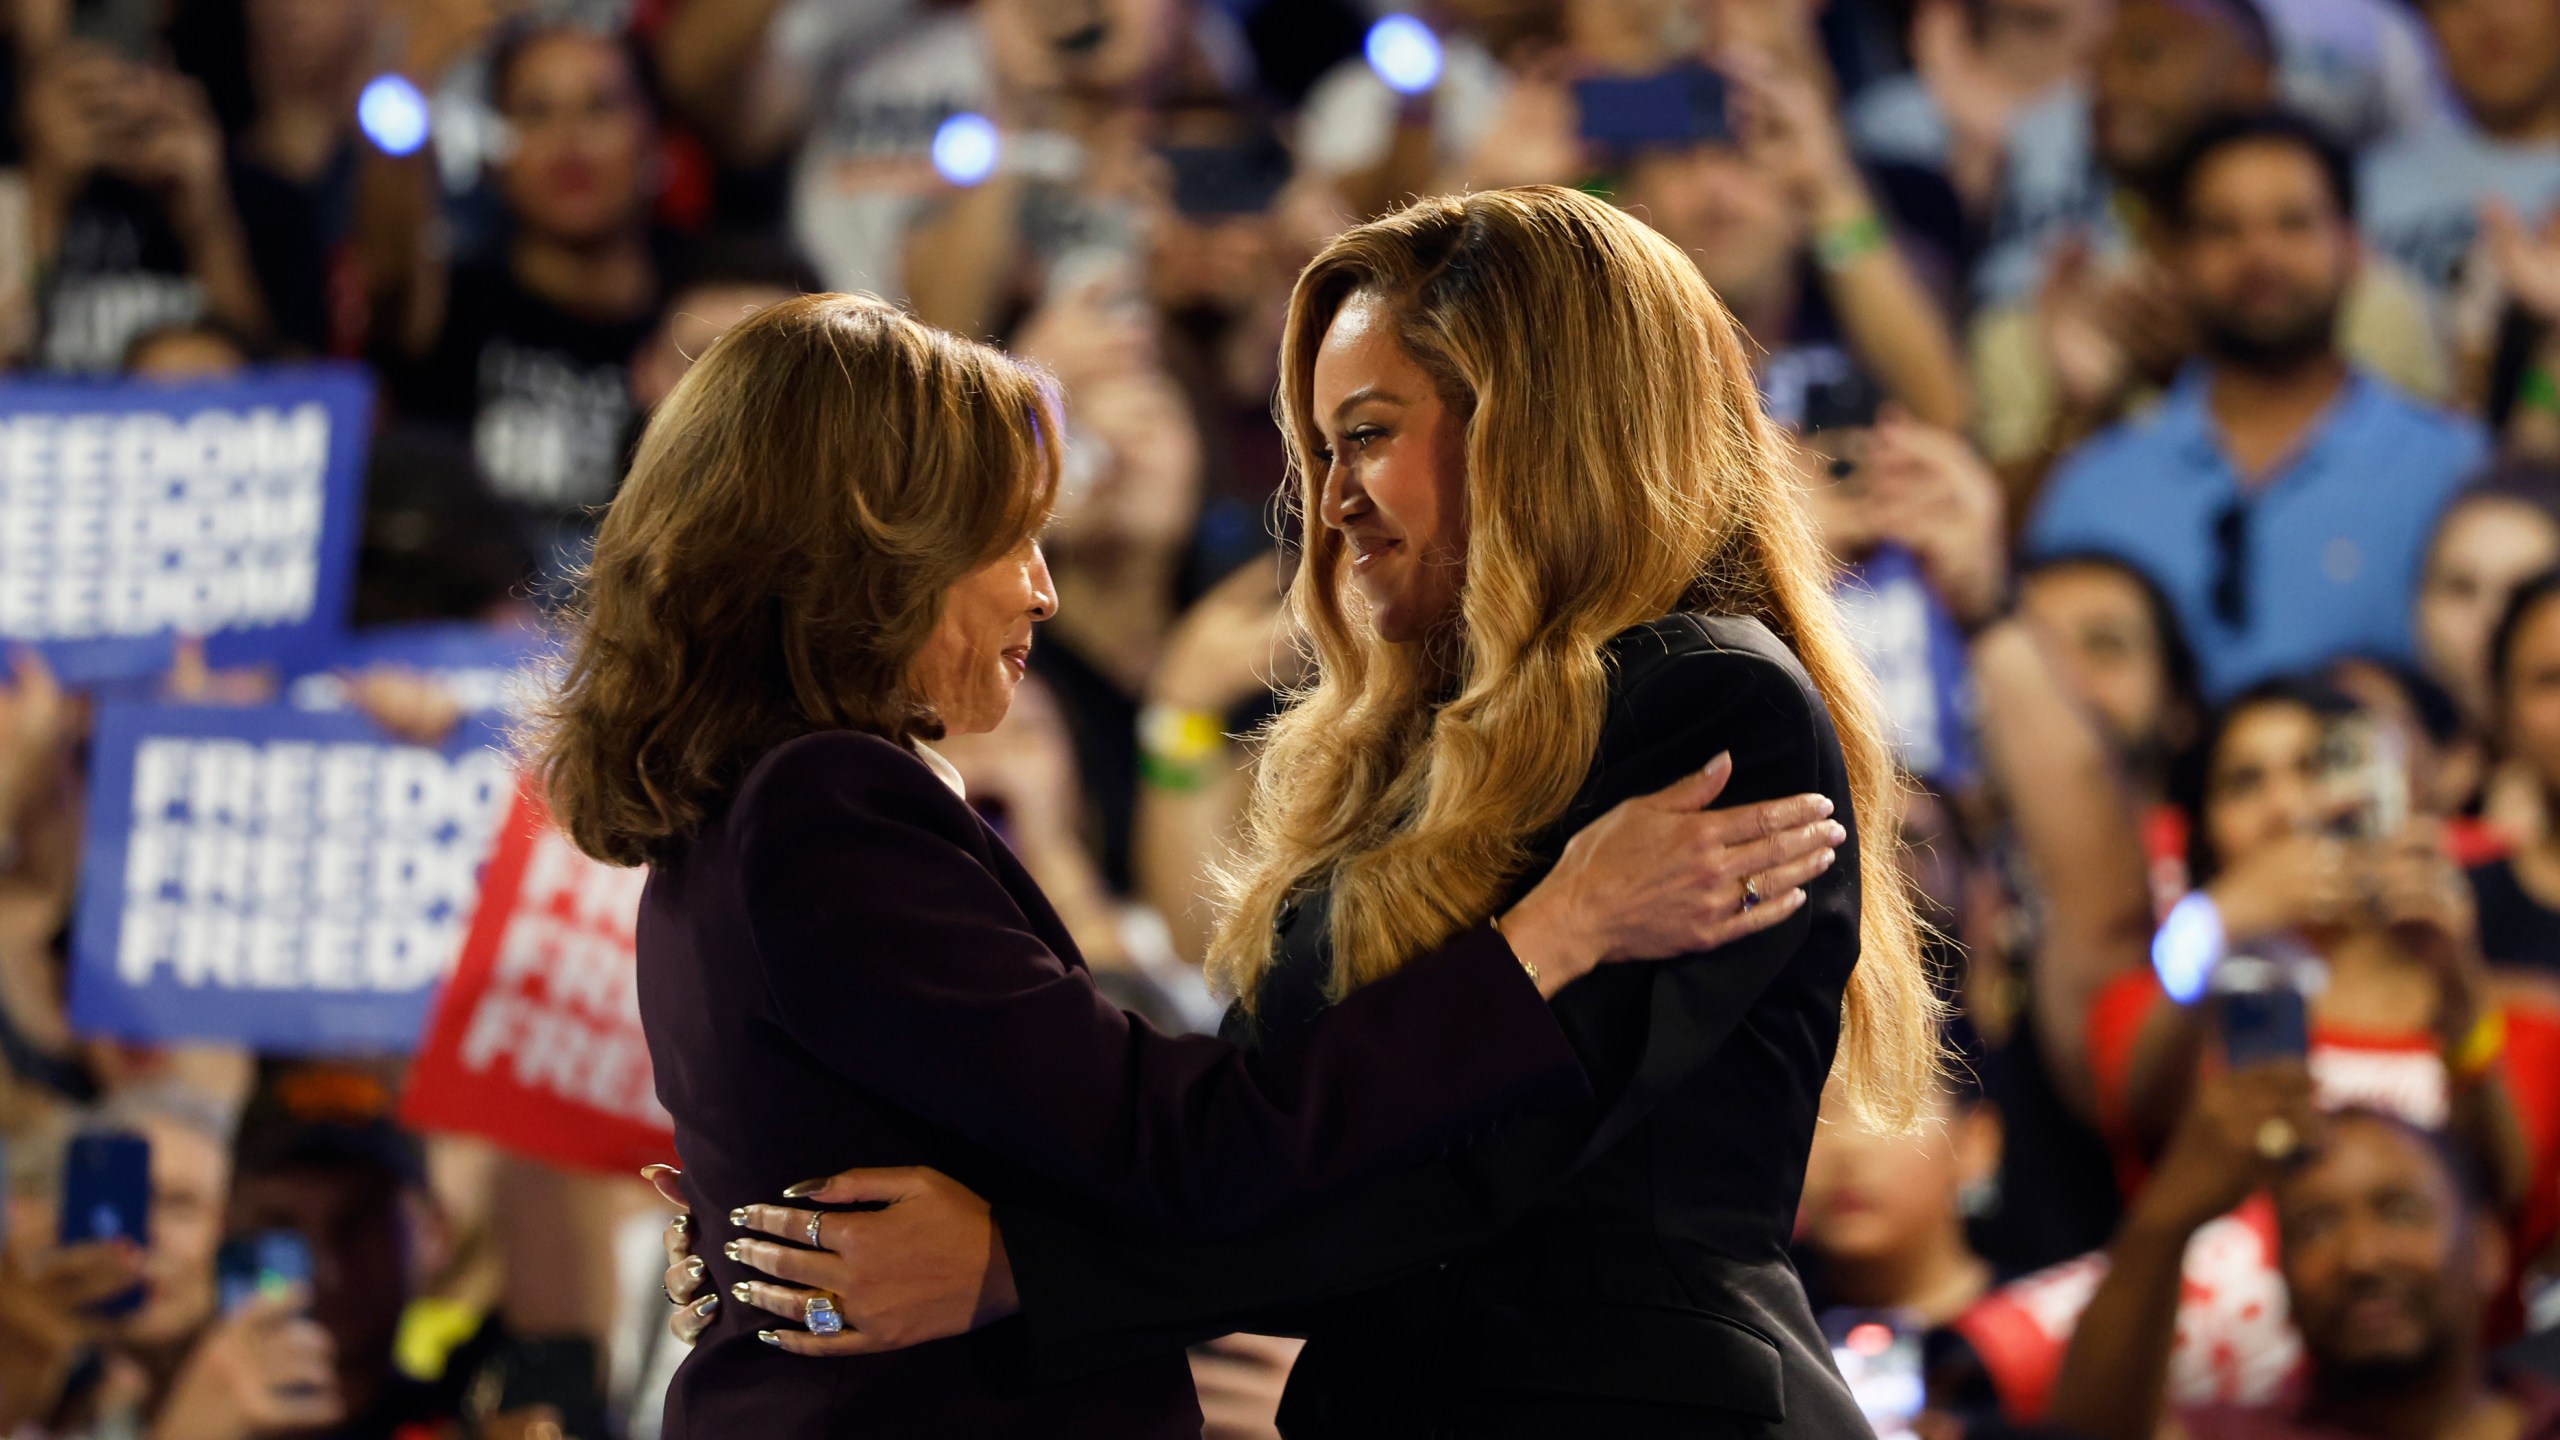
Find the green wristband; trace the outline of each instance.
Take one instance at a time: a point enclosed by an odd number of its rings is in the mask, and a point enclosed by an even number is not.
[[[1839,271],[1886,249],[1890,242],[1890,236],[1880,215],[1871,210],[1856,219],[1825,228],[1817,236],[1814,247],[1818,263],[1826,270]]]
[[[2537,365],[2527,371],[2521,381],[2518,394],[2518,404],[2523,408],[2553,415],[2560,415],[2560,380],[2556,380],[2547,366]]]

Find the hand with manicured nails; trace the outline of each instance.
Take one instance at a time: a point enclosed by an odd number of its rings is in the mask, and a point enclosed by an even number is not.
[[[650,1165],[640,1173],[678,1211],[663,1232],[662,1242],[668,1263],[662,1282],[666,1297],[674,1307],[667,1322],[670,1334],[682,1344],[693,1345],[717,1315],[721,1297],[701,1294],[706,1276],[706,1264],[692,1253],[692,1223],[688,1202],[680,1190],[681,1170],[668,1165]]]
[[[1018,1310],[1011,1269],[987,1202],[951,1178],[929,1168],[901,1167],[853,1171],[791,1188],[790,1196],[825,1204],[878,1203],[882,1208],[864,1213],[823,1213],[819,1234],[826,1249],[805,1249],[812,1211],[780,1205],[750,1205],[731,1213],[732,1223],[749,1231],[788,1238],[791,1243],[748,1238],[729,1242],[729,1258],[783,1282],[739,1282],[730,1298],[787,1319],[791,1325],[758,1332],[769,1343],[801,1355],[849,1355],[894,1350],[965,1333]],[[830,1295],[846,1323],[837,1335],[819,1337],[801,1328],[810,1299]]]
[[[1553,870],[1501,919],[1501,929],[1520,958],[1535,969],[1540,989],[1549,996],[1600,963],[1667,958],[1709,950],[1777,924],[1804,904],[1803,886],[1828,869],[1846,835],[1827,796],[1808,794],[1724,810],[1707,809],[1732,779],[1732,757],[1720,753],[1704,769],[1652,794],[1622,802],[1571,838]],[[1761,903],[1744,904],[1754,888]]]

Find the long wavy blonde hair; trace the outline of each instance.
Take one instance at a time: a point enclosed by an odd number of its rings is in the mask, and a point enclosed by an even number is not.
[[[1681,250],[1607,204],[1571,190],[1530,187],[1423,201],[1337,236],[1299,277],[1284,332],[1279,410],[1293,472],[1287,498],[1302,518],[1316,514],[1323,477],[1311,387],[1315,354],[1335,314],[1353,294],[1376,295],[1397,315],[1400,339],[1466,424],[1468,558],[1457,629],[1442,645],[1389,644],[1355,611],[1342,537],[1310,522],[1290,599],[1317,662],[1314,680],[1264,733],[1255,787],[1210,959],[1213,978],[1250,1004],[1273,957],[1275,918],[1295,893],[1329,885],[1336,997],[1487,919],[1528,864],[1526,840],[1562,815],[1595,756],[1608,698],[1606,642],[1629,627],[1681,610],[1757,616],[1794,649],[1827,705],[1844,752],[1860,827],[1863,951],[1848,988],[1838,1069],[1856,1113],[1881,1129],[1908,1128],[1938,1066],[1938,1000],[1923,967],[1913,906],[1896,854],[1897,778],[1863,667],[1834,615],[1830,567],[1801,512],[1786,443],[1765,418],[1733,318]]]

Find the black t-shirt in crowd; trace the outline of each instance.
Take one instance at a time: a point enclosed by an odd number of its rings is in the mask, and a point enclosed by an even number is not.
[[[131,341],[150,330],[197,320],[205,309],[202,289],[189,272],[187,252],[157,195],[128,181],[104,174],[94,177],[68,210],[55,267],[41,294],[41,325],[36,354],[37,368],[58,373],[103,374],[119,370]]]
[[[2560,913],[2533,898],[2519,883],[2510,860],[2497,860],[2467,872],[2477,899],[2479,932],[2483,953],[2492,963],[2560,972]]]
[[[319,354],[334,349],[329,299],[337,258],[351,237],[357,155],[353,144],[344,145],[316,180],[307,183],[286,177],[253,160],[235,161],[230,171],[231,191],[256,277],[262,289],[275,339],[290,350]]]
[[[442,335],[425,357],[392,366],[394,400],[412,418],[447,421],[467,429],[479,468],[493,494],[536,515],[570,518],[610,499],[622,475],[634,409],[629,382],[631,357],[659,320],[656,302],[634,316],[600,320],[573,314],[524,288],[502,256],[455,268]]]

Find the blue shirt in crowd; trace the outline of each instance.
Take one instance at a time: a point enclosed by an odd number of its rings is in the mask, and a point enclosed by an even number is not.
[[[2155,409],[2101,433],[2061,462],[2028,529],[2027,550],[2035,558],[2094,551],[2116,555],[2146,571],[2167,594],[2198,657],[2205,689],[2218,701],[2264,678],[2303,671],[2344,653],[2406,658],[2413,591],[2431,528],[2450,496],[2486,457],[2485,439],[2474,423],[2422,405],[2375,378],[2355,372],[2294,453],[2259,485],[2246,487],[2225,456],[2208,406],[2209,370],[2192,365]]]

